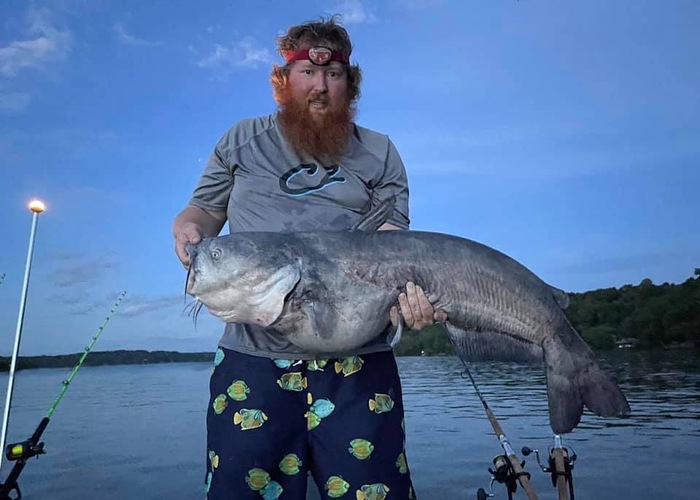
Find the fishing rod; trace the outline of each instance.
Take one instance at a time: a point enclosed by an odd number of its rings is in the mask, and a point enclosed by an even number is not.
[[[31,436],[23,442],[8,444],[5,449],[5,455],[8,460],[16,462],[5,481],[0,484],[0,500],[13,500],[10,495],[14,490],[17,494],[16,500],[22,497],[19,485],[17,481],[28,460],[33,457],[44,454],[44,443],[39,441],[57,407],[92,348],[121,303],[127,292],[123,291],[102,324],[98,329],[66,380],[62,381],[62,387],[58,396]]]
[[[494,495],[492,487],[494,481],[501,482],[507,486],[509,500],[512,500],[513,494],[517,489],[518,482],[525,491],[529,500],[538,500],[538,497],[530,482],[530,474],[523,470],[525,462],[520,462],[508,439],[491,409],[481,393],[466,363],[463,361],[465,371],[473,386],[477,395],[479,398],[496,435],[506,455],[499,455],[493,459],[494,469],[489,468],[492,478],[488,493],[481,487],[477,492],[477,500],[483,500]]]
[[[557,488],[558,496],[558,500],[575,500],[575,495],[573,487],[573,479],[572,472],[577,455],[573,449],[571,456],[568,449],[562,446],[562,440],[560,436],[555,434],[553,446],[549,450],[548,465],[544,466],[540,459],[539,450],[535,449],[534,450],[524,446],[522,452],[524,456],[528,456],[534,451],[539,465],[543,472],[547,473],[551,473],[552,485]]]
[[[485,500],[496,495],[493,491],[493,482],[503,483],[507,486],[508,498],[512,500],[513,496],[517,489],[517,485],[519,482],[529,500],[538,500],[538,497],[530,482],[530,474],[523,469],[525,462],[520,462],[508,439],[491,409],[479,389],[465,361],[460,358],[465,369],[461,376],[467,375],[482,405],[505,454],[496,456],[493,460],[494,469],[488,469],[492,476],[488,493],[481,487],[477,492],[477,500]],[[456,352],[456,347],[451,337],[447,336]]]
[[[493,459],[494,469],[488,469],[492,476],[488,493],[481,487],[477,492],[477,500],[484,500],[495,495],[493,491],[493,483],[498,482],[506,484],[510,500],[517,489],[516,478],[528,495],[529,500],[536,500],[537,496],[529,481],[531,475],[523,470],[525,462],[520,462],[500,426],[494,414],[483,397],[466,363],[462,360],[466,374],[470,380],[481,402],[506,454],[497,456]],[[553,486],[558,490],[558,500],[575,500],[572,471],[578,454],[572,449],[571,455],[566,447],[562,446],[561,436],[554,434],[554,445],[549,448],[548,466],[543,466],[540,457],[539,450],[523,446],[521,450],[522,454],[527,457],[534,452],[539,466],[543,472],[550,473]]]

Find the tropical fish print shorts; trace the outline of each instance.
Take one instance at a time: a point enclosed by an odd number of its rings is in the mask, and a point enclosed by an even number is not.
[[[399,375],[393,353],[389,351],[339,359],[296,361],[258,357],[219,348],[216,353],[215,365],[210,384],[211,395],[207,416],[207,467],[205,483],[206,498],[210,500],[229,499],[306,500],[307,474],[312,473],[322,499],[374,500],[415,498],[405,453],[404,413]]]

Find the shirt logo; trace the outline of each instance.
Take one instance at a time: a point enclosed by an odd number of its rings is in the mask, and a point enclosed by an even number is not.
[[[341,168],[338,164],[329,168],[323,167],[324,174],[315,185],[310,185],[299,187],[293,187],[295,179],[300,180],[305,184],[304,180],[314,178],[319,172],[319,167],[315,164],[302,164],[289,170],[280,177],[279,184],[281,190],[291,196],[304,196],[308,194],[322,190],[331,185],[346,182],[345,178],[339,175]]]

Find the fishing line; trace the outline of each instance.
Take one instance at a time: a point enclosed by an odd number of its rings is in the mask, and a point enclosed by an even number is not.
[[[529,500],[538,500],[538,497],[530,482],[530,474],[523,470],[524,462],[521,463],[514,451],[494,414],[482,394],[465,361],[458,357],[464,366],[464,371],[462,375],[466,374],[470,381],[483,407],[497,437],[506,455],[505,456],[499,455],[493,459],[495,469],[489,469],[493,477],[492,484],[494,480],[505,483],[507,487],[509,500],[513,498],[512,496],[517,488],[516,479],[526,493]],[[477,493],[478,500],[486,499],[490,496],[494,496],[493,493],[488,493],[481,487]],[[448,337],[455,351],[458,352],[450,335],[448,333]]]
[[[62,381],[62,387],[58,396],[38,425],[31,437],[25,441],[18,443],[8,444],[5,449],[5,456],[8,460],[16,462],[4,483],[0,483],[0,500],[11,500],[10,493],[14,491],[18,494],[14,500],[22,497],[17,481],[28,459],[45,453],[44,448],[44,443],[39,440],[57,407],[75,376],[93,347],[126,295],[126,291],[123,291],[102,324],[98,329],[66,380]]]

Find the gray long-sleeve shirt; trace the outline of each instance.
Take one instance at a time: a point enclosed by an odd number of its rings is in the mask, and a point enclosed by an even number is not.
[[[321,165],[315,158],[298,156],[283,138],[276,114],[241,121],[224,134],[217,144],[192,196],[189,204],[210,211],[227,213],[230,231],[296,231],[348,229],[372,207],[391,196],[396,196],[395,210],[388,222],[402,229],[408,229],[408,188],[405,168],[395,147],[388,137],[355,124],[348,150],[335,165]],[[227,324],[219,345],[243,353],[273,358],[312,359],[316,356],[304,352],[286,340],[284,335],[272,329],[246,324]],[[389,350],[385,332],[377,332],[377,338],[350,355]]]

